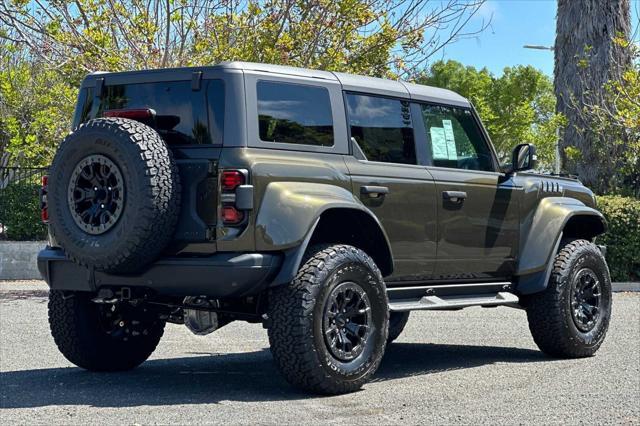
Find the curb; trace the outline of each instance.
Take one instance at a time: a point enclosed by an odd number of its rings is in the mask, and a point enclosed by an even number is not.
[[[640,292],[640,282],[614,282],[616,283],[612,283],[614,293],[615,292]]]
[[[40,280],[0,280],[0,291],[15,291],[48,290],[48,287],[44,281]],[[640,292],[640,282],[612,282],[613,292]]]
[[[40,274],[37,267],[37,253],[47,244],[46,241],[0,241],[0,280],[11,280],[30,279],[37,280],[41,278]]]

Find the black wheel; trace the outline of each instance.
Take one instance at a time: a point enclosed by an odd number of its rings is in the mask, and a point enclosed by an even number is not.
[[[174,232],[179,212],[180,188],[178,171],[170,150],[155,130],[137,121],[120,118],[99,118],[83,124],[64,140],[56,154],[50,170],[48,201],[51,233],[70,259],[79,264],[114,273],[129,273],[138,271],[155,259],[169,242]]]
[[[51,291],[49,297],[49,320],[51,332],[55,342],[61,353],[71,362],[79,367],[93,371],[120,371],[132,369],[146,360],[155,349],[163,334],[165,323],[152,315],[148,315],[140,308],[134,308],[124,304],[97,304],[91,301],[91,294],[83,292],[73,292]]]
[[[405,312],[390,312],[389,321],[389,331],[388,336],[387,343],[391,343],[399,337],[407,323],[410,315],[409,311]]]
[[[556,255],[547,289],[543,292],[529,296],[524,301],[528,316],[529,326],[535,342],[541,350],[551,356],[569,358],[593,356],[604,340],[610,322],[612,298],[611,281],[606,261],[597,246],[587,240],[573,240],[566,243]]]
[[[269,306],[270,325],[268,334],[272,353],[277,366],[287,380],[295,386],[310,391],[325,394],[339,394],[355,391],[370,379],[377,369],[384,353],[388,330],[388,302],[385,285],[380,272],[371,258],[364,252],[347,244],[312,248],[294,280],[288,285],[274,289],[270,295]]]

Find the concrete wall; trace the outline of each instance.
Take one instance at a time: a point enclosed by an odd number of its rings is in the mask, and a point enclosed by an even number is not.
[[[46,246],[46,241],[27,241],[23,242],[9,241],[0,241],[0,280],[31,279],[41,279],[40,275],[38,271],[36,261],[38,252]]]

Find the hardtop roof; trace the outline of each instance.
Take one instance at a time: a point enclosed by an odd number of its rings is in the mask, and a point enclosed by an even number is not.
[[[339,82],[345,90],[350,91],[405,98],[414,100],[469,107],[471,103],[465,98],[450,90],[400,81],[343,73],[279,65],[238,61],[228,61],[211,66],[162,69],[138,71],[129,71],[113,73],[97,72],[91,74],[92,77],[111,75],[122,77],[127,75],[147,73],[161,73],[165,74],[175,72],[182,74],[191,71],[201,71],[222,69],[233,70],[239,70],[247,72],[261,72],[310,78]]]

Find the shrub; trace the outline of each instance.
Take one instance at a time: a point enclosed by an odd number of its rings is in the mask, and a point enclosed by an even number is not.
[[[607,219],[609,227],[607,233],[602,236],[598,237],[598,243],[607,245],[607,260],[611,271],[612,279],[616,281],[640,280],[640,200],[635,198],[616,196],[599,196],[597,200],[599,209]]]
[[[4,237],[10,240],[24,241],[27,240],[42,240],[46,238],[46,226],[40,221],[40,208],[39,193],[40,185],[26,182],[17,182],[9,185],[0,191],[0,223],[4,232]]]

